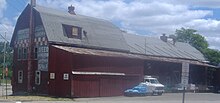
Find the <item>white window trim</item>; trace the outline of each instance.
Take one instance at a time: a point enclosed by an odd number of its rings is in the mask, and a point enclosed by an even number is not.
[[[41,71],[35,71],[35,83],[36,85],[40,85],[41,83]],[[37,78],[38,75],[37,75],[39,72],[39,77]],[[37,82],[38,80],[36,79],[39,79],[39,82]]]
[[[23,72],[24,71],[20,70],[18,72],[18,83],[23,83]],[[21,77],[20,75],[21,72]]]
[[[50,79],[55,79],[55,73],[50,73]]]
[[[63,80],[69,80],[69,74],[68,73],[64,73],[63,76]]]

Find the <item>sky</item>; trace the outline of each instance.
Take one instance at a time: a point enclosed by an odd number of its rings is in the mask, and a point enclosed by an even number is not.
[[[205,37],[209,44],[209,48],[216,49],[220,50],[220,0],[36,0],[38,5],[44,6],[67,12],[67,7],[71,5],[75,6],[75,10],[76,14],[84,15],[104,19],[110,21],[115,25],[121,29],[134,34],[150,36],[159,37],[163,33],[169,35],[174,34],[176,29],[180,29],[182,27],[189,29],[194,29],[198,31],[198,33]],[[0,35],[6,35],[7,40],[10,41],[18,17],[30,0],[0,0]]]

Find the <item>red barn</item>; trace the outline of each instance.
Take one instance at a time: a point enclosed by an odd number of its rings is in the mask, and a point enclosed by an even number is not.
[[[181,66],[182,62],[188,62],[192,66],[204,68],[209,65],[207,65],[201,61],[205,60],[202,54],[197,50],[188,44],[178,42],[174,43],[166,40],[166,37],[162,36],[161,39],[130,34],[122,31],[118,28],[108,21],[91,17],[76,14],[74,11],[74,7],[69,7],[69,13],[39,6],[33,7],[33,10],[29,4],[21,14],[18,19],[12,38],[11,45],[14,49],[13,64],[13,78],[12,85],[14,94],[21,92],[34,92],[47,94],[56,96],[69,97],[87,97],[110,96],[115,96],[122,95],[123,91],[136,85],[142,81],[144,75],[157,75],[163,83],[167,83],[165,77],[169,76],[170,80],[170,84],[174,84],[180,82],[180,77],[175,81],[172,75],[168,75],[175,71],[181,73]],[[195,79],[190,79],[193,84],[198,81],[197,79],[201,77],[206,72],[204,72]],[[30,26],[30,21],[32,20],[32,26]],[[30,17],[30,12],[34,16]]]

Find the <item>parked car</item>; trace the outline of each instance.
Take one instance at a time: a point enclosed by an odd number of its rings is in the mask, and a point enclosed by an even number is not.
[[[182,92],[184,89],[184,85],[180,83],[179,84],[175,84],[173,88],[172,89],[173,92]],[[198,87],[195,86],[195,84],[188,84],[185,89],[187,92],[196,92],[197,89],[198,91]]]
[[[140,84],[130,89],[126,89],[128,90],[124,91],[124,95],[127,96],[144,96],[149,94],[149,90],[147,85],[144,83],[140,83]]]
[[[160,83],[157,79],[158,78],[156,78],[149,76],[145,76],[144,78],[144,82],[147,86],[149,89],[149,91],[147,91],[153,95],[162,95],[164,92],[164,85]]]
[[[220,93],[220,86],[215,86],[214,89],[214,93]]]

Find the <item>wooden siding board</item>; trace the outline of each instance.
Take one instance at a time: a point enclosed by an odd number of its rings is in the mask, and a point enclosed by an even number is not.
[[[49,87],[47,87],[51,89],[49,93],[50,94],[58,96],[63,96],[70,95],[73,97],[88,97],[109,96],[115,96],[122,95],[124,90],[130,88],[135,85],[136,85],[142,80],[143,74],[143,62],[142,60],[122,58],[112,57],[93,56],[89,55],[78,55],[61,50],[50,46],[49,67],[49,72],[55,72],[56,75],[55,80],[50,80]],[[124,73],[129,76],[107,76],[99,75],[101,76],[87,75],[76,75],[70,74],[71,84],[69,80],[65,82],[61,79],[64,72],[72,73],[72,71],[98,72],[111,72]],[[111,88],[109,89],[103,89],[105,88]],[[55,92],[53,91],[51,90],[55,90]]]
[[[62,51],[63,50],[58,50],[54,48],[50,48],[49,51],[49,67],[48,74],[51,73],[55,73],[55,79],[53,80],[49,79],[49,83],[48,88],[50,89],[49,92],[50,95],[66,97],[70,97],[71,95],[71,83],[70,79],[71,73],[71,55]],[[68,73],[69,75],[69,80],[63,80],[63,75],[64,73]],[[48,76],[49,78],[49,75]]]
[[[97,97],[114,96],[118,96],[123,95],[124,90],[125,90],[132,87],[140,82],[138,77],[132,77],[133,79],[132,81],[131,77],[117,76],[97,76],[79,75],[75,75],[72,81],[72,88],[73,96],[76,97]]]
[[[13,74],[12,87],[13,93],[20,92],[26,92],[27,90],[27,60],[18,60],[17,57],[18,51],[16,47],[14,46],[16,39],[17,35],[17,31],[21,29],[29,28],[30,15],[30,9],[25,9],[19,17],[17,21],[15,29],[13,33],[13,36],[11,41],[10,46],[12,46],[14,50],[13,57]],[[32,71],[33,75],[31,81],[31,85],[34,85],[32,86],[37,88],[36,89],[35,91],[39,93],[46,93],[47,89],[47,73],[42,73],[42,78],[41,82],[43,82],[39,85],[35,85],[35,74],[34,74],[37,69],[37,61],[35,60],[33,60],[33,66]],[[38,12],[34,12],[35,20],[35,26],[40,25],[42,25],[42,22]],[[17,83],[18,75],[18,70],[23,70],[23,83]],[[30,6],[25,7],[28,8],[30,8]]]

